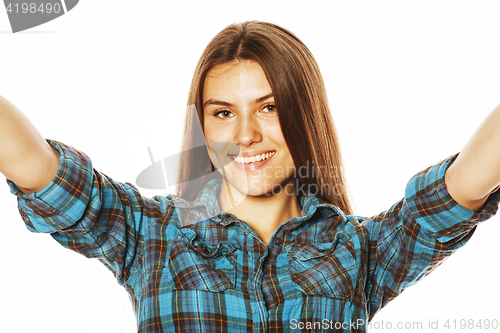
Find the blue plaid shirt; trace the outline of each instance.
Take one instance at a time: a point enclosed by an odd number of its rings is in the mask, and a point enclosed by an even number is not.
[[[93,169],[90,159],[78,150],[54,141],[48,142],[61,153],[59,172],[53,182],[43,190],[26,196],[10,181],[11,190],[18,196],[20,213],[30,231],[48,233],[63,246],[90,258],[97,258],[111,270],[120,284],[128,290],[136,312],[139,332],[365,332],[369,320],[384,306],[408,287],[429,273],[470,238],[477,224],[495,215],[500,197],[498,192],[490,196],[480,212],[476,213],[460,206],[450,196],[444,182],[445,171],[456,156],[451,157],[415,175],[408,183],[405,197],[388,210],[369,218],[347,216],[335,206],[309,194],[300,198],[301,216],[293,218],[280,225],[267,245],[263,243],[249,225],[232,215],[221,211],[217,199],[222,184],[217,180],[209,181],[193,203],[173,196],[142,197],[134,185],[119,183]]]

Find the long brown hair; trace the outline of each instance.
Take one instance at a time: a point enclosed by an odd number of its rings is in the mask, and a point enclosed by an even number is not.
[[[212,39],[204,51],[197,65],[191,85],[188,101],[188,105],[194,105],[197,112],[187,114],[178,176],[177,195],[193,201],[204,184],[189,181],[211,173],[215,170],[207,153],[194,156],[193,144],[203,139],[193,128],[194,123],[193,114],[198,117],[203,127],[203,88],[206,75],[213,67],[237,60],[253,60],[261,66],[274,94],[280,125],[297,170],[306,167],[306,175],[300,174],[299,180],[303,188],[309,189],[314,188],[316,196],[337,206],[346,214],[352,214],[346,183],[344,179],[340,150],[334,124],[330,112],[323,80],[318,66],[313,56],[306,46],[291,32],[274,24],[256,21],[251,21],[238,24],[233,24],[225,28]]]

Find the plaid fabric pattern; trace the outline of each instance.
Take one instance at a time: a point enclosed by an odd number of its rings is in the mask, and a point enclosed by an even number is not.
[[[74,148],[49,140],[50,144],[61,152],[59,174],[45,190],[28,195],[22,194],[13,183],[9,182],[12,192],[17,195],[21,215],[30,231],[48,233],[65,247],[90,258],[97,258],[106,265],[130,294],[137,312],[138,332],[365,332],[368,321],[386,304],[437,266],[470,238],[477,224],[495,215],[500,197],[498,193],[492,194],[478,214],[462,207],[450,197],[444,182],[445,171],[455,157],[451,157],[415,175],[408,183],[405,197],[388,210],[370,218],[344,215],[337,207],[310,194],[299,198],[303,214],[284,223],[278,228],[268,244],[264,244],[248,224],[220,210],[217,199],[221,186],[220,180],[210,181],[194,202],[187,202],[171,195],[146,198],[131,184],[119,183],[93,169],[89,158]]]

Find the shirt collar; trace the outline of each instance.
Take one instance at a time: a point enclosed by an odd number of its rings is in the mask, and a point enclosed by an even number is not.
[[[205,218],[211,218],[217,222],[224,224],[221,218],[219,217],[222,213],[218,199],[223,184],[221,178],[216,178],[207,182],[194,201],[190,202],[178,197],[174,198],[173,200],[176,207],[189,208],[202,208],[203,213],[207,215]],[[304,221],[310,219],[316,212],[322,208],[323,213],[331,215],[339,215],[344,220],[346,220],[345,214],[337,206],[325,201],[311,193],[307,193],[306,195],[302,195],[299,199],[302,211],[301,212],[301,220]]]
[[[311,218],[317,211],[322,210],[325,215],[339,215],[343,220],[347,219],[344,213],[339,207],[320,198],[311,193],[307,193],[307,194],[300,197],[300,204],[302,209],[301,216],[303,220],[307,220]]]

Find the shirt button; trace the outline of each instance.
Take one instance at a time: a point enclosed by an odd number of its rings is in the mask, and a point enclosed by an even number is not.
[[[274,244],[278,246],[281,245],[282,241],[280,238],[276,237],[275,237],[273,241]]]

